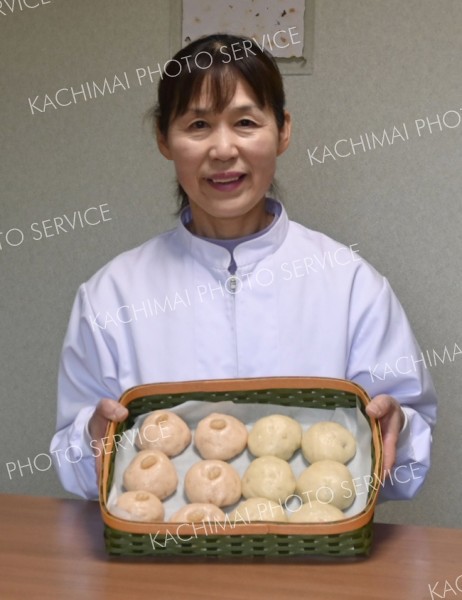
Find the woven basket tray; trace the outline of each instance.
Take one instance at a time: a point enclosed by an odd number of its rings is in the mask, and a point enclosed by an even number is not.
[[[363,388],[350,381],[328,378],[284,377],[197,381],[141,385],[128,390],[120,397],[120,403],[128,408],[130,417],[123,423],[109,423],[100,483],[100,505],[105,528],[106,549],[111,555],[158,556],[254,557],[276,557],[302,555],[334,556],[343,557],[369,554],[372,541],[372,522],[378,494],[378,486],[370,486],[365,509],[356,515],[333,523],[272,523],[268,522],[242,523],[225,523],[212,529],[196,524],[181,524],[181,534],[172,538],[172,523],[143,523],[124,520],[109,514],[107,503],[112,482],[115,458],[113,434],[121,434],[132,426],[136,417],[154,410],[171,408],[190,400],[215,401],[227,400],[236,403],[258,403],[320,409],[355,408],[359,399],[360,408],[370,426],[372,435],[371,452],[371,476],[379,480],[382,472],[382,439],[377,421],[366,414],[365,409],[370,400]]]

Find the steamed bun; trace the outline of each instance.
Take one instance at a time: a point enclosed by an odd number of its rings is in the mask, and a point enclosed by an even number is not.
[[[162,500],[169,496],[176,490],[178,483],[178,478],[176,470],[170,459],[162,452],[158,450],[143,450],[138,453],[126,469],[123,475],[123,483],[125,488],[129,491],[138,490],[142,490],[150,492]]]
[[[334,505],[322,503],[317,501],[313,501],[302,505],[297,511],[290,514],[287,520],[291,523],[308,523],[327,522],[341,520],[345,518],[344,513]]]
[[[186,522],[193,523],[205,521],[225,521],[226,517],[224,512],[214,504],[208,503],[192,503],[184,506],[173,514],[169,521],[174,522]]]
[[[252,497],[240,503],[235,510],[230,513],[229,518],[232,522],[239,522],[246,523],[256,521],[287,522],[287,517],[281,504],[273,502],[267,498],[259,497]]]
[[[241,495],[241,483],[239,475],[233,467],[224,461],[218,460],[202,460],[192,466],[187,472],[185,476],[184,485],[186,495],[190,502],[197,503],[212,503],[219,507],[231,505],[237,501]]]
[[[164,508],[162,503],[158,497],[147,491],[131,491],[123,493],[119,496],[115,505],[111,510],[111,513],[120,518],[134,521],[149,522],[163,521],[164,517]]]
[[[276,414],[263,417],[256,422],[249,435],[248,440],[248,448],[253,455],[259,457],[266,455],[272,455],[288,461],[300,446],[302,434],[302,429],[299,423],[293,418],[283,415]]]
[[[202,458],[209,459],[230,460],[242,452],[246,446],[248,434],[246,427],[241,421],[233,416],[219,413],[212,413],[198,423],[194,436],[194,443]]]
[[[160,450],[170,457],[178,455],[188,446],[191,441],[192,435],[188,426],[182,418],[174,412],[162,410],[156,410],[150,414],[144,419],[135,442],[139,449]]]
[[[323,421],[315,424],[303,433],[301,444],[303,456],[311,463],[327,459],[340,462],[344,464],[353,458],[356,452],[356,441],[353,435],[344,427],[338,423],[330,421]]]
[[[332,504],[341,510],[348,508],[353,502],[356,496],[356,492],[353,483],[351,474],[348,468],[341,463],[330,460],[322,460],[314,463],[302,472],[297,481],[296,487],[297,493],[301,496],[304,503],[311,502],[315,500],[325,503]]]
[[[249,465],[242,478],[242,493],[245,498],[258,497],[263,497],[276,502],[285,502],[288,496],[292,495],[294,491],[296,483],[295,477],[289,464],[285,461],[275,456],[263,456],[257,458]]]

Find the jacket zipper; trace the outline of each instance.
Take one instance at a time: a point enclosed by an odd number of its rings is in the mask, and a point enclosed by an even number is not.
[[[228,280],[228,284],[230,293],[234,295],[236,291],[237,285],[237,278],[234,274],[229,277]]]
[[[228,277],[226,285],[231,296],[234,334],[235,361],[235,377],[239,377],[239,362],[238,358],[237,335],[236,310],[236,293],[238,282],[238,278],[236,275],[237,268],[234,264],[234,272],[231,272],[232,262],[231,262],[228,268],[228,272],[230,273],[230,277]]]

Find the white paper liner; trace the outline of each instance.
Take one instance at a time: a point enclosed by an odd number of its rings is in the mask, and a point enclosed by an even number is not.
[[[165,509],[165,523],[178,510],[188,503],[184,490],[184,476],[191,466],[202,459],[194,446],[194,431],[199,421],[213,412],[231,415],[245,423],[249,431],[257,420],[268,415],[280,414],[292,417],[302,425],[304,431],[319,421],[334,421],[346,427],[355,437],[357,444],[357,450],[353,459],[346,465],[351,472],[356,493],[356,497],[352,505],[344,513],[347,518],[359,514],[366,506],[368,495],[367,477],[371,475],[371,430],[357,403],[356,408],[317,409],[306,407],[296,407],[271,404],[241,404],[230,401],[213,402],[192,400],[168,409],[182,417],[193,432],[193,441],[181,454],[171,459],[177,470],[179,481],[177,491],[163,502]],[[151,413],[147,413],[136,418],[133,428],[128,430],[118,446],[115,460],[113,481],[107,503],[109,512],[122,519],[121,512],[114,507],[118,496],[124,492],[123,483],[123,473],[138,451],[133,442],[144,420]],[[249,465],[255,458],[246,448],[241,454],[228,462],[237,470],[241,478]],[[296,478],[309,466],[299,449],[289,462]],[[295,498],[291,498],[287,504],[286,513],[296,512],[300,502]],[[230,513],[244,498],[236,504],[223,508],[224,512]],[[315,498],[314,492],[309,497],[313,502]]]

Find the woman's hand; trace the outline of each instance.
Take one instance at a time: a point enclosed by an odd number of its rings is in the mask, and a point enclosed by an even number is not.
[[[98,480],[99,481],[103,453],[104,451],[102,438],[104,438],[106,432],[107,426],[110,421],[121,422],[127,418],[128,414],[128,410],[116,401],[108,398],[103,398],[98,403],[94,413],[90,419],[88,428],[91,439],[96,441],[95,449],[99,449],[99,454],[95,456],[96,462],[96,469]]]
[[[400,405],[392,396],[381,394],[374,397],[370,403],[366,406],[366,413],[370,416],[378,419],[380,424],[383,441],[383,469],[385,472],[393,467],[396,457],[396,448],[399,435],[405,421],[405,417]]]

